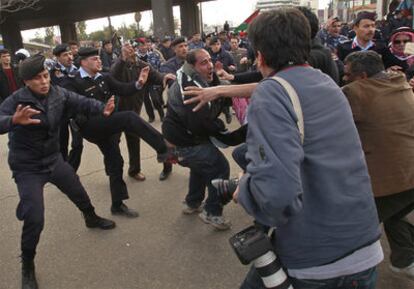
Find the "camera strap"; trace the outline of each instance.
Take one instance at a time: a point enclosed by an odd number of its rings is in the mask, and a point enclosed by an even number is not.
[[[299,130],[301,141],[302,146],[304,142],[304,122],[302,108],[300,103],[299,98],[295,90],[291,85],[289,82],[282,78],[277,76],[273,76],[272,79],[273,79],[279,83],[287,92],[292,103],[295,113],[297,117],[297,125]]]

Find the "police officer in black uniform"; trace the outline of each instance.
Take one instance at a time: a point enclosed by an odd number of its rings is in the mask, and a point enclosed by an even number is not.
[[[83,137],[89,141],[97,145],[103,154],[106,172],[109,177],[112,202],[111,210],[113,214],[121,215],[132,218],[138,216],[137,212],[128,208],[122,201],[128,198],[128,193],[126,185],[123,179],[123,159],[120,152],[119,145],[120,134],[123,132],[134,134],[141,138],[158,152],[158,162],[164,162],[171,156],[171,152],[167,147],[162,135],[149,124],[132,111],[123,111],[114,113],[108,118],[98,117],[86,117],[81,114],[77,115],[72,125],[77,126]],[[102,64],[96,48],[81,48],[79,52],[81,67],[74,77],[68,79],[67,88],[78,93],[100,101],[105,102],[114,95],[126,96],[134,94],[137,90],[141,89],[147,80],[149,71],[149,66],[142,69],[138,80],[128,83],[123,83],[118,81],[108,74],[101,74]]]
[[[342,61],[351,53],[357,51],[363,51],[372,50],[378,53],[382,56],[383,63],[386,69],[387,68],[393,65],[393,57],[386,44],[380,39],[375,38],[376,31],[375,26],[375,22],[376,14],[369,12],[361,12],[354,21],[354,25],[355,37],[347,41],[340,43],[337,47],[337,52],[338,58]]]
[[[20,199],[17,209],[17,219],[24,221],[21,239],[22,275],[22,289],[37,289],[38,287],[35,275],[34,260],[37,245],[44,226],[44,207],[43,188],[46,183],[50,182],[57,186],[83,213],[87,228],[113,229],[116,223],[96,215],[90,200],[78,177],[72,167],[62,159],[59,148],[59,133],[60,123],[67,115],[74,111],[78,111],[88,115],[101,115],[105,117],[112,113],[114,107],[113,100],[106,106],[101,102],[79,95],[57,86],[51,85],[49,73],[44,66],[45,58],[39,54],[25,60],[20,64],[19,73],[27,86],[18,90],[5,100],[0,107],[0,134],[9,133],[9,165],[16,183]]]
[[[51,79],[52,84],[61,86],[65,86],[66,78],[70,75],[72,76],[77,72],[78,68],[74,64],[74,57],[69,44],[63,43],[56,46],[53,50],[56,60],[50,71]],[[72,129],[70,129],[72,137],[71,146],[71,152],[68,151],[69,135],[69,119],[62,121],[60,132],[60,147],[63,158],[66,161],[77,171],[80,165],[83,148],[83,139],[80,133]]]

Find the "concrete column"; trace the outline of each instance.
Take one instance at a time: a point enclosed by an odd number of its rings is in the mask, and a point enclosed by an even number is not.
[[[387,12],[383,11],[384,7],[384,1],[382,0],[377,0],[376,5],[376,10],[377,18],[378,20],[382,20],[384,15]]]
[[[181,24],[181,34],[184,36],[190,36],[196,33],[196,32],[200,33],[200,23],[199,10],[197,4],[194,0],[189,0],[181,2],[180,6]]]
[[[64,23],[59,25],[61,35],[61,39],[62,43],[66,43],[69,41],[77,41],[77,32],[75,23]]]
[[[174,28],[173,9],[172,0],[151,0],[152,9],[153,17],[153,26],[155,36],[160,37],[167,35],[174,35]]]
[[[3,41],[3,43],[4,47],[8,49],[14,54],[14,52],[21,48],[23,48],[23,43],[22,36],[21,36],[19,24],[11,21],[6,20],[5,22],[0,25],[0,29]]]

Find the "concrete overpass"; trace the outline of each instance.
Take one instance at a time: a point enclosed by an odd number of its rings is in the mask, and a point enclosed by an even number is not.
[[[57,25],[60,27],[62,41],[77,40],[75,23],[79,21],[129,13],[140,11],[152,10],[153,14],[154,32],[156,36],[173,35],[173,12],[172,8],[175,4],[180,6],[182,29],[182,35],[189,35],[200,31],[199,9],[197,3],[211,0],[40,0],[37,6],[37,10],[27,9],[10,14],[2,13],[0,16],[3,21],[0,25],[0,29],[5,46],[11,50],[14,51],[22,47],[22,38],[20,32],[22,30],[32,29]]]

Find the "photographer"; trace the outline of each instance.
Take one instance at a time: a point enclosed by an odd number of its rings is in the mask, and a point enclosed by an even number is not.
[[[254,219],[265,226],[276,227],[276,234],[272,235],[273,246],[295,289],[314,288],[376,288],[376,265],[384,259],[379,239],[381,234],[369,177],[360,142],[349,105],[340,89],[331,78],[306,64],[310,49],[310,27],[305,17],[296,8],[265,12],[257,17],[249,27],[249,36],[257,56],[257,65],[264,78],[254,91],[248,113],[249,125],[246,142],[248,163],[246,174],[241,177],[239,188],[233,196]],[[278,81],[271,78],[276,75],[291,84],[298,96],[304,119],[304,138],[302,143],[297,124],[298,118],[288,93]],[[243,289],[266,288],[257,271],[252,267],[241,287]]]

